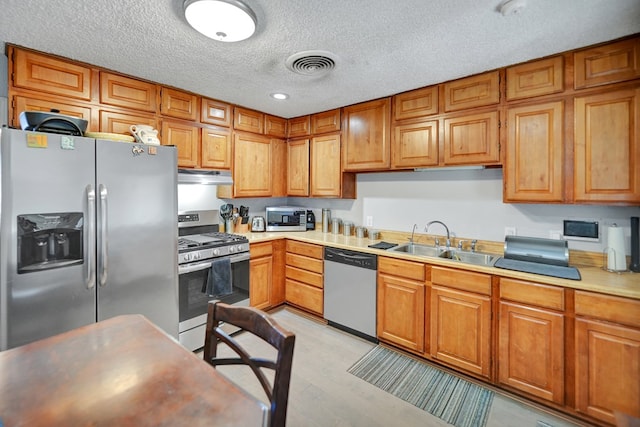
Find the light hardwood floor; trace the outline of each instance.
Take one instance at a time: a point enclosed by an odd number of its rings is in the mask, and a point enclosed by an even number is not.
[[[442,420],[350,374],[346,371],[375,345],[310,318],[293,309],[284,308],[270,313],[281,325],[296,334],[296,339],[287,418],[287,427],[318,427],[337,426],[341,427],[412,426],[450,426]],[[486,426],[505,427],[566,427],[579,425],[496,393]],[[258,398],[264,401],[264,392],[250,370],[243,367],[220,367],[219,370]],[[237,339],[252,352],[259,352],[265,355],[273,354],[269,346],[247,334],[238,334]],[[537,424],[538,420],[547,424]],[[221,354],[227,353],[221,348]]]

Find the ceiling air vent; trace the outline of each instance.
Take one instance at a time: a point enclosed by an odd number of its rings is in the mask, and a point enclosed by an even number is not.
[[[305,51],[294,54],[286,60],[286,65],[288,69],[298,74],[311,76],[316,75],[320,75],[329,72],[335,68],[336,62],[332,53],[324,51]]]

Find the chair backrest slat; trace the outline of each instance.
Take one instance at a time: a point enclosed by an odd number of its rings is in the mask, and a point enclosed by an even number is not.
[[[265,313],[255,308],[229,305],[218,301],[209,301],[204,352],[204,360],[214,367],[221,365],[240,364],[249,366],[260,382],[270,403],[270,427],[285,426],[294,345],[295,341],[295,335],[281,327],[275,320]],[[234,338],[230,336],[219,327],[220,322],[229,323],[260,338],[275,348],[277,352],[275,361],[251,356]],[[224,342],[240,357],[234,358],[217,358],[217,347],[219,342]],[[273,369],[275,373],[273,383],[271,385],[261,368]]]

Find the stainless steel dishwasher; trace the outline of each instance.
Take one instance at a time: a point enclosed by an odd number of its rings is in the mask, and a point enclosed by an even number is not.
[[[376,318],[377,296],[376,276],[377,270],[377,256],[370,254],[330,247],[324,247],[324,316],[330,325],[354,334],[371,341],[377,342],[376,335]]]

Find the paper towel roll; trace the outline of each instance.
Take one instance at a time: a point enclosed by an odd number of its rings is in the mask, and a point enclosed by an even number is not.
[[[625,271],[627,267],[624,241],[623,228],[614,224],[608,228],[607,262],[607,269],[614,271]]]

